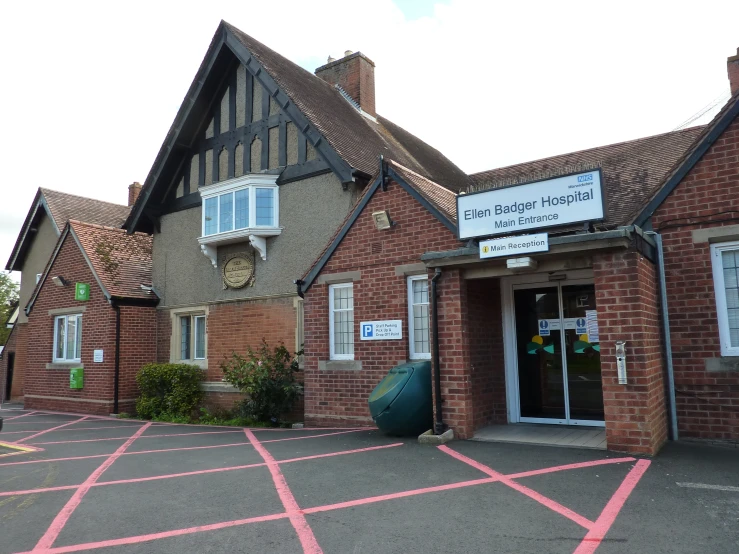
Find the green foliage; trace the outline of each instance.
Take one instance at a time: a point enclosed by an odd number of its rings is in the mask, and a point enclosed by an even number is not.
[[[225,360],[221,365],[225,380],[247,395],[247,399],[241,404],[241,416],[275,424],[279,421],[280,416],[290,410],[295,400],[302,392],[302,387],[295,378],[298,371],[298,358],[302,352],[291,355],[282,342],[272,350],[264,339],[257,351],[249,347],[245,356],[233,352],[231,358]]]
[[[13,280],[9,272],[0,272],[0,346],[5,345],[11,330],[5,324],[10,317],[17,306],[19,301],[18,294],[19,287],[18,283]]]
[[[253,419],[238,415],[231,411],[219,409],[212,413],[205,408],[201,408],[201,414],[198,423],[205,425],[231,426],[242,427],[261,427],[266,425]]]
[[[142,418],[163,421],[172,421],[178,423],[189,423],[202,398],[201,382],[204,377],[203,371],[197,366],[184,364],[164,364],[152,363],[143,367],[136,376],[136,380],[141,392],[136,404],[137,415]]]

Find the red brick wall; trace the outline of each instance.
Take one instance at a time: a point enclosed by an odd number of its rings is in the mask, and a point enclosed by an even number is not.
[[[395,266],[419,262],[420,255],[428,250],[445,250],[458,247],[459,243],[447,229],[396,183],[390,183],[387,192],[376,192],[323,270],[322,275],[360,270],[361,278],[354,282],[355,360],[362,362],[362,371],[318,370],[319,361],[329,360],[328,285],[314,283],[305,296],[305,401],[306,423],[313,425],[372,424],[367,404],[368,395],[392,367],[409,358],[408,329],[407,276],[395,274]],[[359,321],[397,319],[403,320],[403,340],[360,342],[357,330]],[[445,383],[445,412],[460,413],[459,398],[470,393],[459,393],[455,366],[449,375],[450,381]],[[370,213],[388,209],[395,226],[388,230],[377,231]],[[442,359],[442,375],[447,379],[447,363],[453,355],[449,350]],[[451,323],[452,305],[439,305],[443,314]],[[447,297],[454,298],[450,290]],[[441,284],[442,295],[445,285]]]
[[[43,284],[29,317],[28,333],[34,340],[29,344],[25,380],[25,407],[32,409],[50,409],[83,413],[109,414],[112,410],[115,332],[115,312],[104,296],[74,240],[68,236],[65,240],[49,274],[63,276],[68,285],[59,288],[49,279]],[[82,345],[81,362],[84,366],[84,389],[75,390],[69,389],[69,369],[56,368],[47,369],[45,365],[52,362],[54,316],[48,314],[48,310],[73,307],[86,308],[82,320]],[[85,302],[74,301],[75,282],[90,284],[90,300]],[[93,353],[95,349],[104,349],[104,363],[93,363]]]
[[[507,422],[506,394],[502,326],[500,281],[496,279],[467,280],[468,319],[467,324],[469,334],[472,399],[474,408],[473,415],[473,430],[493,423],[502,424]]]
[[[635,251],[627,251],[596,255],[593,260],[600,335],[601,359],[607,442],[609,449],[654,455],[667,439],[667,426],[659,313],[659,301],[655,266]],[[628,385],[618,385],[615,355],[615,341],[626,341]]]
[[[715,296],[709,242],[693,243],[692,230],[739,224],[739,120],[735,120],[668,197],[653,217],[653,226],[663,237],[672,346],[675,376],[679,430],[681,436],[739,440],[739,372],[706,372],[706,359],[721,358]]]
[[[156,361],[157,329],[156,309],[152,307],[120,306],[121,322],[119,377],[119,412],[135,413],[135,401],[139,393],[135,378],[139,370],[146,364]],[[115,342],[110,347],[111,355],[114,355]]]

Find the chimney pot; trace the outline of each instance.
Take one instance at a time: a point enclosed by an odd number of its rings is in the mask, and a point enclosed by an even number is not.
[[[316,69],[315,74],[323,80],[333,86],[338,85],[359,105],[363,112],[376,118],[375,101],[375,85],[374,74],[375,64],[361,52],[357,52],[350,58],[352,51],[346,50],[344,59],[336,60],[329,59],[329,63]]]
[[[138,197],[142,189],[142,185],[138,182],[134,182],[128,186],[128,206],[131,207],[135,204]]]
[[[327,63],[333,63],[331,62],[337,61],[333,57],[329,55],[327,59]]]
[[[737,48],[737,54],[728,58],[727,61],[727,71],[732,95],[736,94],[739,90],[739,48]]]
[[[345,50],[344,55],[344,57],[347,57],[353,54],[353,51],[351,50]]]

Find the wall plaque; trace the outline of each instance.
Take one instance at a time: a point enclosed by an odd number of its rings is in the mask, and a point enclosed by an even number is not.
[[[253,257],[246,254],[236,254],[227,258],[225,262],[222,266],[222,273],[224,290],[228,288],[237,289],[253,285],[255,279],[254,270],[254,261]]]

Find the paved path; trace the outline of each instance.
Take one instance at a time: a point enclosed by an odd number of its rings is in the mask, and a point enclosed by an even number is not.
[[[0,552],[66,552],[153,553],[209,552],[377,554],[388,553],[600,553],[647,552],[734,554],[739,550],[739,450],[683,444],[671,445],[653,461],[595,451],[457,441],[437,449],[359,429],[247,429],[163,424],[85,416],[16,410],[1,412],[7,422],[0,441],[37,450],[0,458]]]

